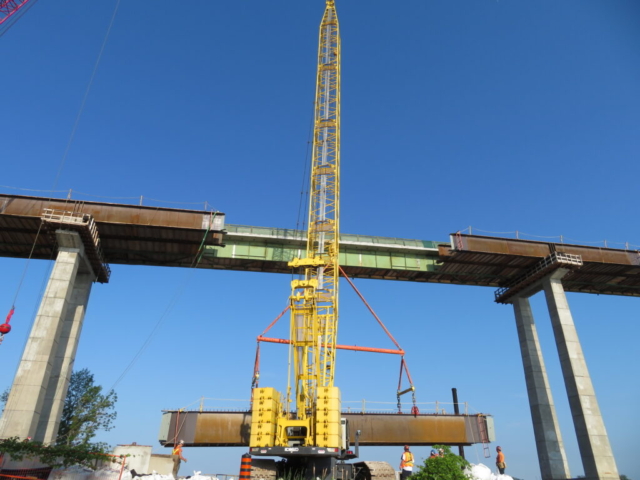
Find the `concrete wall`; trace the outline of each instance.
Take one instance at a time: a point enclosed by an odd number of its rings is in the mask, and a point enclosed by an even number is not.
[[[169,475],[173,474],[175,465],[173,455],[169,454],[152,454],[152,446],[132,444],[128,445],[119,445],[114,448],[113,455],[131,455],[126,458],[125,467],[125,471],[134,470],[139,474],[150,474],[155,471],[157,473],[163,475]]]
[[[174,467],[174,463],[173,456],[169,454],[152,454],[150,459],[149,466],[149,473],[155,472],[161,475],[168,475],[173,474]]]
[[[127,470],[135,469],[137,473],[144,474],[151,473],[149,466],[152,453],[152,446],[130,444],[132,445],[118,445],[114,448],[113,453],[115,455],[131,455],[126,459],[125,468]]]

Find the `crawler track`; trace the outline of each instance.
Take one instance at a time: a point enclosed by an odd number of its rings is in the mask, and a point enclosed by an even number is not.
[[[277,477],[277,463],[273,460],[263,459],[259,459],[253,458],[251,464],[251,480],[275,480]]]
[[[392,466],[389,463],[385,462],[366,461],[356,463],[355,465],[358,471],[356,480],[396,480],[396,473]]]

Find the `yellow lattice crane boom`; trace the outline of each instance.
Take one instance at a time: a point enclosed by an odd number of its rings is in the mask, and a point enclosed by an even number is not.
[[[353,452],[349,444],[350,434],[348,421],[341,417],[340,391],[334,384],[338,320],[339,240],[340,150],[340,65],[341,51],[338,19],[334,0],[327,0],[319,32],[319,39],[307,243],[305,256],[289,261],[289,266],[304,272],[300,279],[291,281],[290,312],[290,339],[290,368],[286,395],[282,395],[273,388],[257,387],[258,370],[254,375],[251,418],[250,456],[283,456],[284,462],[252,459],[251,480],[281,478],[363,480],[395,480],[395,470],[385,462],[348,463],[344,461],[357,458],[359,431],[354,432],[355,448]]]
[[[295,258],[288,264],[292,267],[305,270],[302,279],[292,280],[290,302],[291,315],[290,330],[290,343],[293,359],[286,396],[284,398],[272,388],[256,388],[252,410],[251,447],[318,447],[333,448],[337,454],[341,446],[340,393],[334,383],[336,340],[338,321],[339,233],[340,99],[340,41],[338,19],[334,0],[327,0],[319,32],[318,64],[317,73],[307,246],[305,258]]]
[[[340,152],[340,41],[337,16],[334,1],[328,1],[320,28],[314,123],[307,248],[305,258],[295,259],[288,264],[293,267],[304,267],[304,279],[292,281],[291,310],[291,339],[294,352],[294,376],[297,401],[296,406],[299,417],[312,408],[319,387],[332,387],[334,379],[335,349],[338,320],[339,228],[339,174]]]

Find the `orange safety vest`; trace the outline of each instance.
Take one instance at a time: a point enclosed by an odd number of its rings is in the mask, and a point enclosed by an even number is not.
[[[407,451],[402,454],[401,459],[401,468],[408,467],[413,467],[414,465],[414,460],[413,456],[411,452]],[[408,457],[405,461],[405,455],[408,455]]]
[[[182,445],[179,445],[175,446],[172,452],[173,455],[177,455],[181,456],[182,452]]]

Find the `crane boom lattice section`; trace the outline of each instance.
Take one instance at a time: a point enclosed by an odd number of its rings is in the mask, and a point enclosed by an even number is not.
[[[339,235],[340,99],[340,42],[338,21],[334,0],[327,0],[319,32],[318,65],[317,70],[307,243],[305,257],[293,259],[287,264],[301,273],[300,278],[291,282],[290,308],[291,314],[289,342],[292,353],[285,404],[281,394],[272,388],[256,388],[252,394],[252,421],[250,446],[252,455],[323,455],[333,458],[345,452],[346,425],[342,425],[339,389],[333,385],[338,321]]]
[[[291,310],[291,337],[294,359],[294,378],[298,419],[303,418],[315,409],[319,387],[333,387],[338,315],[339,233],[340,95],[340,41],[338,20],[334,2],[328,0],[320,28],[315,106],[308,235],[306,258],[293,260],[290,265],[296,267],[304,267],[304,279],[292,281]]]

